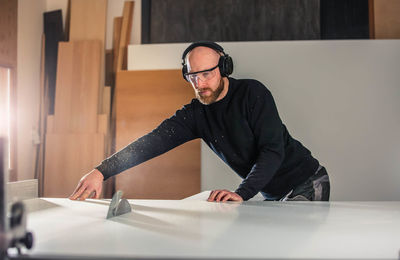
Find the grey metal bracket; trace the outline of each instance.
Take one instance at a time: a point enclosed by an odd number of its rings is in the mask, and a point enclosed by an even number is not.
[[[119,190],[113,195],[108,211],[106,219],[110,219],[110,218],[114,217],[128,213],[132,211],[132,209],[127,199],[121,199],[123,192]]]

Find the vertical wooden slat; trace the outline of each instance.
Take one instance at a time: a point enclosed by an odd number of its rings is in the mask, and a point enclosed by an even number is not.
[[[114,63],[114,58],[113,50],[111,49],[105,51],[105,86],[111,86],[113,85],[114,77],[114,73],[113,69]]]
[[[37,148],[36,158],[35,177],[38,181],[39,196],[41,196],[43,192],[43,184],[44,162],[44,153],[45,141],[46,123],[48,111],[47,93],[47,82],[45,79],[45,35],[43,35],[42,38],[41,62],[40,81],[40,91],[39,104],[40,106],[39,111],[38,126],[39,136],[40,142]]]
[[[110,151],[110,143],[111,145],[110,138],[110,124],[111,100],[111,87],[104,87],[103,102],[103,108],[102,113],[106,115],[106,133],[105,131],[106,139],[105,147],[106,151],[106,155],[109,155]]]
[[[123,17],[116,17],[114,18],[113,31],[113,71],[115,76],[116,70],[117,72],[118,62],[119,50],[121,34],[122,18]]]
[[[127,47],[129,44],[132,26],[132,19],[133,15],[134,3],[133,1],[126,1],[124,4],[122,20],[121,29],[121,33],[119,42],[119,46],[117,60],[117,64],[116,71],[125,70],[127,69]]]
[[[375,39],[375,23],[374,6],[374,0],[370,0],[368,1],[369,13],[369,31],[370,39]]]

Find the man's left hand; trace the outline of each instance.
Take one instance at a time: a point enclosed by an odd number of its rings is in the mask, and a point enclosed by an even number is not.
[[[211,191],[209,198],[206,200],[210,202],[214,201],[219,202],[234,201],[242,202],[243,200],[241,196],[234,192],[232,192],[228,190],[215,190]]]

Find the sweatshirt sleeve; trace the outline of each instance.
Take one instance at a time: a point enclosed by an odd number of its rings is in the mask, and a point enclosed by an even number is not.
[[[172,117],[171,117],[163,121],[159,126],[149,133],[139,138],[101,162],[102,163],[95,168],[103,174],[105,180],[121,172],[162,154],[188,141],[198,138],[195,128],[195,123],[190,105],[188,105],[177,111]]]
[[[236,190],[235,192],[241,196],[245,201],[253,197],[268,184],[280,166],[283,161],[284,155],[283,125],[280,118],[272,95],[268,89],[262,84],[258,82],[249,98],[249,105],[250,109],[249,118],[249,123],[253,130],[257,141],[258,153],[256,160],[249,173]]]

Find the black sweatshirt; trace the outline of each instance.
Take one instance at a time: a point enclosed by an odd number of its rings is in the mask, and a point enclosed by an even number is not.
[[[245,79],[240,80],[229,78],[229,86],[227,95],[222,99],[209,105],[203,105],[196,98],[179,110],[171,117],[163,121],[158,127],[148,134],[136,140],[104,161],[96,168],[103,174],[106,179],[125,170],[164,153],[188,141],[201,137],[209,147],[240,176],[244,179],[235,192],[239,194],[244,200],[248,200],[262,190],[263,195],[270,198],[282,196],[304,181],[314,173],[318,167],[319,163],[301,143],[291,137],[286,127],[281,121],[273,98],[269,90],[261,83],[255,80]]]

